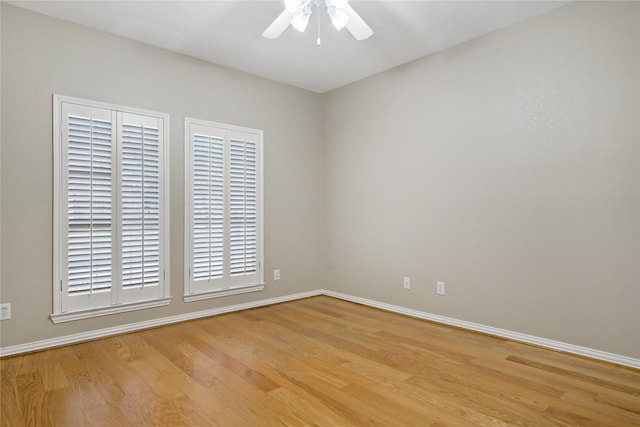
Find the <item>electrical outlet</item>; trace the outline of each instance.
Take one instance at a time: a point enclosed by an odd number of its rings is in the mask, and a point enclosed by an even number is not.
[[[280,280],[280,271],[279,269],[275,269],[273,272],[274,280]]]
[[[411,289],[411,281],[410,277],[404,277],[403,280],[403,288],[406,289]]]
[[[440,295],[445,295],[445,282],[439,281],[437,283],[437,294]]]
[[[3,303],[5,304],[0,304],[0,320],[6,320],[11,319],[11,303]]]

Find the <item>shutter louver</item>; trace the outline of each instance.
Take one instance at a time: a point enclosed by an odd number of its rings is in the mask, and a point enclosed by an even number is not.
[[[160,170],[159,143],[159,128],[123,123],[122,128],[122,194],[122,285],[124,289],[142,288],[159,285],[160,275]]]
[[[224,277],[224,147],[222,139],[199,134],[195,134],[193,141],[193,264],[193,279],[198,281]]]
[[[69,295],[88,295],[111,290],[112,282],[112,226],[111,222],[112,208],[112,170],[111,123],[108,121],[68,115],[68,143],[67,152],[68,170],[67,191],[68,195],[67,214],[68,238],[67,269]]]
[[[256,144],[252,142],[248,142],[231,139],[229,159],[230,168],[229,175],[229,198],[230,232],[229,236],[230,270],[231,276],[246,275],[255,273],[257,269],[257,178],[256,171],[257,167]]]

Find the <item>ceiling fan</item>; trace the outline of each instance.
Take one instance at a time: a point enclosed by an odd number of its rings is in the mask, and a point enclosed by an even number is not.
[[[262,34],[266,38],[274,39],[279,37],[289,25],[303,33],[307,27],[312,12],[310,8],[314,5],[319,8],[322,3],[324,3],[331,21],[335,28],[339,30],[346,27],[349,32],[358,40],[363,40],[368,38],[373,34],[373,30],[369,27],[353,8],[348,4],[348,0],[284,0],[285,9]]]

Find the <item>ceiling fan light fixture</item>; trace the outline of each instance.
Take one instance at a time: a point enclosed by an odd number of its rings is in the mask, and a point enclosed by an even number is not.
[[[291,25],[299,32],[304,32],[308,24],[311,13],[310,7],[306,7],[299,12],[299,13],[295,15],[291,21]]]
[[[327,7],[332,6],[338,9],[344,8],[348,4],[348,0],[327,0]]]
[[[324,6],[329,16],[333,26],[338,30],[346,28],[356,40],[364,40],[373,35],[373,31],[360,16],[351,6],[348,0],[283,0],[285,8],[267,28],[263,33],[263,37],[270,39],[276,39],[290,26],[300,32],[304,32],[308,26],[312,12],[311,8],[315,6],[319,9]],[[318,14],[318,41],[320,30],[320,17]]]
[[[305,0],[284,0],[284,4],[287,11],[292,12],[292,13],[297,11],[305,2]]]
[[[332,23],[337,30],[340,30],[345,27],[349,20],[349,17],[342,11],[338,9],[334,6],[330,6],[327,10]]]

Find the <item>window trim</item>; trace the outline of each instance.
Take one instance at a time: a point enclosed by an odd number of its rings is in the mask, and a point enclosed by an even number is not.
[[[141,309],[168,305],[172,299],[170,292],[170,173],[169,149],[170,145],[170,118],[169,114],[103,102],[61,95],[53,93],[53,219],[53,305],[50,319],[54,324],[76,320],[125,312]],[[162,146],[162,159],[160,166],[162,175],[161,184],[163,189],[161,205],[163,216],[161,221],[162,237],[160,244],[162,255],[160,259],[162,280],[161,296],[153,299],[123,303],[117,303],[103,307],[63,312],[62,305],[63,280],[62,275],[63,250],[64,244],[61,237],[65,217],[61,210],[64,205],[61,199],[63,192],[62,150],[63,146],[62,133],[62,103],[76,104],[82,106],[112,110],[122,113],[128,113],[155,117],[162,120],[163,141]],[[119,153],[120,147],[116,147]],[[120,282],[115,286],[121,286]],[[121,215],[117,214],[116,219]]]
[[[265,285],[264,276],[264,229],[263,225],[264,209],[264,174],[263,170],[264,156],[263,148],[264,134],[263,130],[244,127],[188,117],[184,119],[184,153],[185,188],[184,209],[184,287],[183,302],[190,302],[264,290]],[[227,132],[237,132],[253,134],[257,136],[257,149],[258,153],[257,160],[257,203],[258,207],[256,220],[257,226],[257,244],[258,282],[246,285],[228,286],[218,289],[195,292],[191,289],[191,267],[193,231],[191,227],[192,200],[193,171],[191,167],[192,152],[192,143],[190,135],[191,125],[211,127],[223,129]]]

